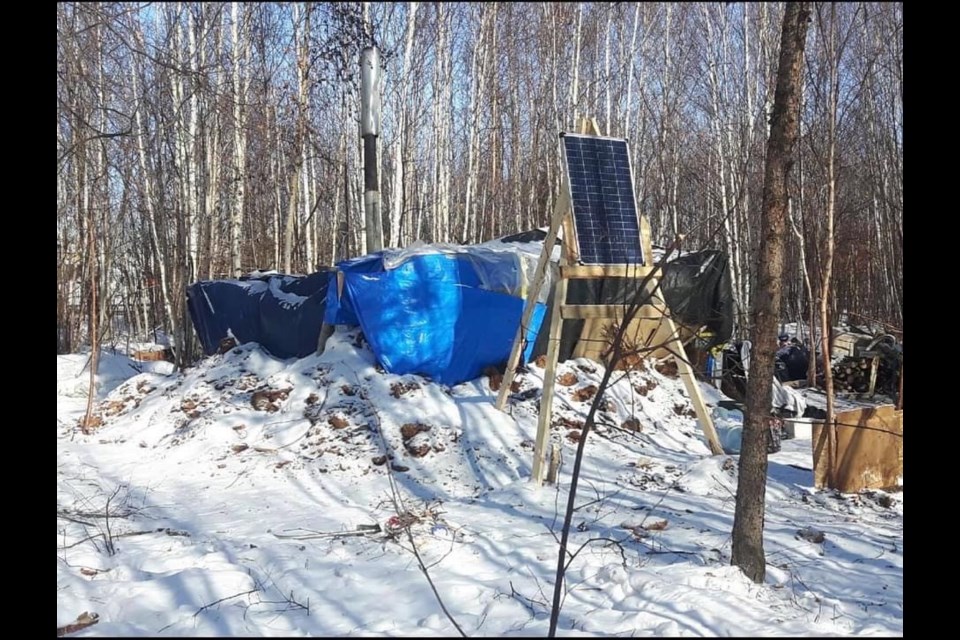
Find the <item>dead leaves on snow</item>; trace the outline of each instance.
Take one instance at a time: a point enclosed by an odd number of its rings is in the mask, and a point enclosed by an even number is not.
[[[677,379],[679,376],[678,368],[676,363],[672,358],[655,364],[655,368],[657,372],[666,377],[673,379]]]
[[[291,389],[264,389],[253,392],[251,399],[251,404],[253,408],[259,411],[275,412],[280,409],[280,405],[289,395]]]
[[[332,428],[336,430],[340,430],[345,428],[349,426],[349,421],[345,417],[338,415],[333,415],[328,418],[327,422]]]
[[[581,402],[589,402],[596,394],[599,388],[595,385],[590,385],[580,388],[573,392],[572,397]]]
[[[503,378],[503,372],[496,367],[488,366],[483,370],[482,374],[488,377],[488,384],[491,391],[496,392],[500,390]],[[520,380],[515,378],[511,384],[511,392],[516,393],[520,391],[522,387]]]
[[[406,423],[399,428],[403,439],[404,447],[411,456],[419,458],[427,455],[430,451],[434,449],[427,438],[418,438],[419,434],[429,432],[433,427],[422,423]]]
[[[665,519],[660,520],[654,520],[650,522],[643,522],[636,524],[623,523],[620,527],[631,532],[636,539],[641,539],[650,537],[650,532],[654,532],[666,530],[669,526],[669,522]]]
[[[391,384],[390,389],[390,395],[397,399],[410,392],[421,388],[417,382],[396,382]]]
[[[431,430],[431,426],[420,423],[407,423],[402,425],[400,431],[403,438],[406,441],[411,439],[418,434],[423,432],[427,432]]]

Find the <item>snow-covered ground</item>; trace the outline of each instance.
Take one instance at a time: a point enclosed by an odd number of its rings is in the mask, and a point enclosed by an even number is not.
[[[594,363],[581,359],[560,365],[553,438],[564,447],[559,486],[536,488],[529,483],[542,369],[531,364],[505,414],[496,410],[487,376],[449,389],[415,376],[382,374],[355,334],[338,330],[323,355],[281,362],[252,344],[207,359],[176,375],[160,362],[139,374],[124,357],[105,357],[98,386],[103,426],[87,437],[76,430],[89,380],[84,356],[58,356],[57,555],[58,628],[88,611],[100,620],[75,635],[371,635],[440,636],[457,634],[417,564],[411,537],[445,606],[467,636],[546,635],[560,527],[578,431],[603,371]],[[791,440],[770,457],[765,538],[767,583],[756,586],[730,565],[730,542],[736,485],[736,457],[710,457],[680,382],[650,367],[623,375],[608,394],[600,428],[589,435],[571,541],[576,556],[569,568],[558,632],[563,635],[903,635],[903,492],[843,495],[813,490],[810,440]],[[351,536],[320,535],[355,531],[360,525],[380,525],[381,531]]]

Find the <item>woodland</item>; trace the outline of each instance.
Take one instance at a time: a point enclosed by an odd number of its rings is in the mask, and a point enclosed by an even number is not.
[[[561,185],[559,132],[572,130],[580,116],[594,117],[605,135],[629,140],[639,211],[650,219],[655,244],[667,246],[682,234],[682,250],[717,248],[728,253],[736,305],[736,333],[745,337],[757,282],[763,178],[784,10],[783,3],[214,3],[57,3],[57,353],[130,335],[153,340],[161,332],[174,338],[180,365],[199,355],[186,310],[184,288],[197,280],[236,277],[258,268],[301,274],[365,253],[362,144],[359,133],[360,51],[375,44],[383,59],[382,122],[378,140],[383,246],[402,247],[415,242],[475,243],[547,224]],[[903,329],[903,12],[901,3],[814,3],[810,9],[799,109],[799,133],[787,186],[789,201],[783,276],[783,317],[818,325],[824,309],[832,324],[845,320]]]

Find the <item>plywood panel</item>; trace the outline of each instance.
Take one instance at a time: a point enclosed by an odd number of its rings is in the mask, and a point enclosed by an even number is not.
[[[837,445],[837,459],[832,465],[828,454],[826,426],[814,423],[812,437],[815,484],[817,488],[833,488],[845,493],[853,493],[865,489],[887,488],[896,485],[903,474],[903,410],[896,410],[892,405],[864,408],[837,413],[836,419]],[[835,471],[833,482],[829,478],[831,465]]]
[[[646,347],[656,347],[651,351],[642,353],[640,357],[664,358],[674,354],[670,350],[662,347],[675,338],[662,317],[644,317],[632,319],[625,332],[625,346],[630,347],[634,345]],[[574,350],[574,357],[584,357],[603,363],[602,355],[608,350],[610,342],[609,334],[617,320],[596,320],[585,327]],[[693,336],[695,331],[687,326],[678,324],[681,340],[687,343]],[[653,308],[644,308],[639,315],[652,316]]]

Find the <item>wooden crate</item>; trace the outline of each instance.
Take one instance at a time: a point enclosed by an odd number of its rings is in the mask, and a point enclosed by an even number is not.
[[[872,337],[864,334],[847,332],[835,332],[832,337],[832,353],[834,357],[843,356],[848,356],[850,357],[857,356],[857,344],[868,344]]]

